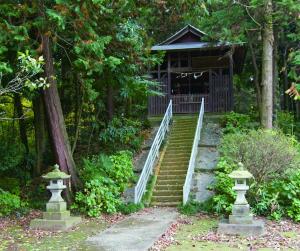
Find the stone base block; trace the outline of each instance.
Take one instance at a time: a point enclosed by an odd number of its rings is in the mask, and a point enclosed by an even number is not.
[[[244,205],[233,205],[232,212],[233,215],[249,215],[250,213],[250,208],[248,204]]]
[[[70,211],[62,211],[60,212],[43,212],[43,219],[52,220],[64,220],[70,218]]]
[[[252,224],[253,222],[253,216],[251,215],[247,215],[243,216],[239,215],[229,215],[229,223],[232,224]]]
[[[67,210],[67,206],[66,202],[48,202],[46,205],[46,211],[49,212],[60,212],[65,211]]]
[[[228,221],[220,222],[218,226],[218,230],[217,230],[219,234],[237,235],[246,236],[258,236],[264,234],[264,224],[263,222],[258,220],[254,220],[252,224],[229,224],[229,222]]]
[[[39,219],[35,219],[31,221],[30,225],[30,229],[39,230],[59,231],[64,231],[72,227],[81,222],[81,217],[69,217],[69,218],[62,220],[57,220]]]

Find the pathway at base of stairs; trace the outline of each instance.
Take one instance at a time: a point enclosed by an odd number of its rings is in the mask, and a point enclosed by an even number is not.
[[[176,210],[172,208],[151,208],[144,212],[134,214],[122,221],[114,225],[108,229],[94,236],[87,239],[87,250],[102,251],[145,251],[152,247],[155,242],[162,236],[173,222],[177,220],[178,214]]]

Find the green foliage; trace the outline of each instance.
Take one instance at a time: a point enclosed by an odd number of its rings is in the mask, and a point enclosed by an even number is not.
[[[15,195],[1,189],[0,190],[0,217],[9,215],[21,208],[21,201],[19,196]]]
[[[215,183],[210,187],[209,188],[214,191],[215,195],[213,196],[212,201],[214,211],[218,213],[219,214],[224,214],[228,215],[231,211],[232,209],[232,205],[234,202],[236,197],[236,193],[232,190],[234,184],[233,180],[227,175],[230,173],[235,169],[236,169],[236,165],[229,164],[227,160],[225,158],[221,158],[218,163],[215,173]]]
[[[134,151],[138,151],[140,149],[142,141],[141,132],[141,123],[138,121],[134,121],[123,117],[121,118],[115,118],[110,122],[108,126],[104,131],[100,133],[100,141],[106,148],[109,152],[113,152],[126,149]]]
[[[121,194],[126,188],[134,177],[132,158],[132,153],[128,151],[120,151],[113,155],[109,156],[104,155],[94,156],[83,160],[83,166],[80,171],[80,175],[85,182],[84,190],[76,194],[75,203],[72,208],[86,214],[91,217],[98,217],[102,212],[115,213],[121,202],[120,198]]]
[[[114,169],[113,168],[112,163],[109,157],[110,156],[108,156],[104,154],[99,154],[101,155],[95,155],[91,157],[83,159],[83,164],[79,171],[80,176],[84,182],[86,182],[103,177],[109,176],[108,175],[108,170]]]
[[[109,157],[112,163],[112,168],[108,170],[108,176],[117,184],[120,189],[122,193],[128,185],[129,182],[134,178],[132,157],[133,159],[132,153],[128,151],[121,151]]]
[[[254,213],[258,215],[263,215],[276,220],[280,220],[284,216],[289,217],[296,221],[300,220],[299,208],[300,174],[298,166],[299,160],[298,144],[293,137],[287,136],[280,131],[272,130],[267,131],[257,130],[259,131],[250,130],[248,132],[224,135],[220,147],[219,146],[221,157],[218,163],[215,173],[216,177],[215,183],[209,188],[215,192],[215,196],[212,199],[212,206],[214,211],[220,214],[228,215],[231,211],[231,205],[234,203],[236,195],[232,189],[233,185],[233,180],[227,175],[237,168],[236,164],[241,161],[249,171],[253,174],[255,179],[250,182],[250,189],[247,195],[249,203]]]
[[[119,204],[119,205],[117,210],[123,214],[127,215],[130,214],[137,212],[143,209],[144,207],[143,203],[133,204],[135,203],[123,203]]]
[[[245,167],[253,174],[258,183],[276,177],[284,175],[285,171],[288,169],[292,169],[297,168],[299,161],[298,142],[292,137],[287,136],[280,131],[276,130],[251,130],[245,133],[228,134],[223,137],[221,144],[219,147],[220,154],[225,157],[229,164],[235,164],[240,162],[244,163]]]
[[[5,144],[0,144],[0,172],[13,170],[20,166],[24,159],[24,153],[25,151],[23,146],[19,144],[9,143],[11,144],[7,144],[3,143]]]
[[[194,215],[200,211],[199,209],[200,205],[200,203],[196,201],[189,201],[184,205],[180,205],[179,208],[180,213],[186,215]]]
[[[82,213],[84,213],[91,217],[100,217],[101,212],[114,213],[117,211],[117,207],[120,203],[119,197],[120,195],[120,190],[116,185],[114,181],[107,177],[99,177],[101,178],[91,180],[85,183],[85,187],[83,191],[76,193],[75,200],[76,203],[71,207],[74,209],[78,209]]]
[[[300,193],[300,170],[295,170],[297,171],[288,172],[286,178],[277,178],[263,184],[254,183],[252,191],[250,195],[251,202],[253,203],[253,209],[255,213],[262,215],[268,216],[271,218],[278,220],[283,216],[287,216],[296,221],[300,221],[299,199]]]
[[[20,181],[18,179],[14,178],[1,177],[0,180],[0,189],[2,189],[11,193],[15,195],[19,196],[21,191],[20,190]]]
[[[294,135],[294,131],[296,126],[295,123],[295,119],[293,114],[289,112],[283,111],[278,111],[277,114],[277,119],[276,121],[277,127],[281,129],[284,133],[290,135]]]
[[[181,213],[187,215],[194,215],[200,212],[213,212],[212,204],[213,206],[213,204],[211,199],[201,203],[196,201],[191,200],[189,201],[184,205],[180,205],[178,208],[180,212]]]
[[[225,133],[232,133],[245,131],[253,127],[251,123],[250,116],[245,114],[241,114],[233,112],[230,112],[230,113],[223,116],[220,122],[222,127],[224,128],[223,131]]]

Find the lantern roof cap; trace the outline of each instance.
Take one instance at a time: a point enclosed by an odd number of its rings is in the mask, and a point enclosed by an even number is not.
[[[41,176],[45,179],[53,180],[62,179],[66,179],[70,178],[71,175],[69,175],[59,170],[59,165],[55,164],[54,167],[54,169],[50,172],[45,175]]]
[[[233,179],[248,179],[253,178],[253,175],[243,167],[245,166],[240,162],[238,164],[239,168],[236,170],[235,170],[229,174],[229,177]]]

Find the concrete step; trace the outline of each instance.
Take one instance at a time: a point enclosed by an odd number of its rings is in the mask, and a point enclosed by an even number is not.
[[[173,195],[171,196],[153,196],[153,202],[168,202],[181,201],[182,199],[182,195]]]
[[[171,172],[176,170],[177,171],[183,171],[187,170],[189,165],[188,163],[183,163],[185,164],[171,165],[166,164],[162,165],[161,166],[160,170],[163,171],[163,170],[166,171]]]
[[[170,175],[168,174],[175,175],[183,175],[185,176],[187,172],[187,168],[186,170],[182,169],[183,170],[177,170],[171,169],[169,170],[161,169],[159,173],[159,175]]]
[[[162,161],[161,167],[162,166],[163,166],[167,168],[168,170],[171,166],[172,169],[174,166],[174,170],[175,168],[178,169],[175,167],[179,167],[179,169],[183,169],[181,168],[185,167],[187,168],[189,163],[189,159],[185,159],[187,160],[181,161],[179,162],[174,160]]]
[[[159,176],[159,180],[180,180],[185,179],[185,174],[178,175],[178,174],[176,175],[172,174],[168,174],[160,173]]]
[[[174,196],[172,195],[178,196],[182,196],[182,192],[183,194],[182,190],[154,190],[153,192],[153,196]]]
[[[188,155],[183,156],[169,155],[170,156],[165,156],[163,160],[164,163],[173,162],[177,163],[178,164],[182,163],[183,161],[184,163],[189,161],[190,160],[190,156]]]
[[[152,202],[151,205],[159,207],[176,207],[182,203],[182,201],[176,201],[174,202]]]
[[[178,185],[183,186],[183,185],[185,181],[185,179],[180,179],[176,180],[172,179],[171,181],[171,179],[163,180],[158,179],[156,184],[159,185]]]
[[[155,190],[159,191],[157,190],[164,190],[162,191],[171,190],[180,190],[180,189],[182,190],[183,189],[183,185],[173,184],[160,184],[162,185],[156,184],[155,189]]]

